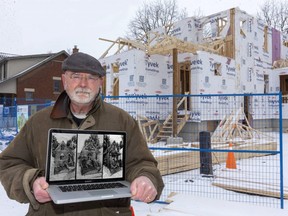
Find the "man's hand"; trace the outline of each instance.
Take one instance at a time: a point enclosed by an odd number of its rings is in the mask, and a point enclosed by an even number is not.
[[[49,186],[44,177],[40,177],[36,179],[33,184],[33,191],[35,198],[38,202],[43,203],[51,201],[51,200],[50,196],[46,190],[48,187]]]
[[[152,202],[155,198],[157,194],[157,191],[155,187],[149,178],[145,176],[141,176],[137,178],[131,183],[131,188],[130,188],[132,195],[132,199],[137,200],[139,200],[147,203]]]

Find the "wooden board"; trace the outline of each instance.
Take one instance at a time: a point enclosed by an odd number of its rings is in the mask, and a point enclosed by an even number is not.
[[[272,197],[279,198],[280,198],[280,185],[265,183],[242,179],[229,178],[225,178],[219,177],[211,184],[219,187],[229,190],[246,193],[249,194],[253,194]],[[284,186],[284,199],[288,199],[288,189],[287,187],[285,188]],[[251,175],[253,175],[252,172]]]
[[[165,175],[179,172],[188,171],[188,170],[200,168],[200,151],[166,151],[156,150],[158,151],[151,151],[158,162],[158,167],[162,175]],[[254,144],[245,144],[234,146],[234,150],[247,150],[268,151],[266,150],[277,151],[277,142],[266,142],[268,143]],[[212,164],[216,164],[225,162],[227,157],[227,152],[212,152]],[[236,160],[250,158],[254,157],[267,155],[268,154],[250,153],[235,153]],[[229,149],[227,144],[223,143],[219,143],[217,149]]]

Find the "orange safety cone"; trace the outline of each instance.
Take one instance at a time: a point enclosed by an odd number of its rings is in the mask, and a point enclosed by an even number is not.
[[[131,216],[135,216],[134,208],[131,206],[130,205]]]
[[[228,155],[226,161],[226,168],[231,169],[237,169],[236,162],[234,154],[234,152],[228,152]],[[231,141],[229,144],[229,149],[232,150],[232,147],[233,145]]]

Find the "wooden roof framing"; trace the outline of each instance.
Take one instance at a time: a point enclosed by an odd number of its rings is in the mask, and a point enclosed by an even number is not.
[[[154,33],[150,33],[155,35],[152,40],[148,41],[148,42],[146,46],[146,50],[147,54],[151,55],[154,54],[159,54],[164,55],[171,54],[173,49],[178,49],[176,50],[180,53],[192,53],[194,54],[199,50],[215,53],[219,52],[212,47],[205,45],[200,44],[196,44],[178,39],[178,38],[166,35],[162,35],[152,32]],[[222,40],[218,43],[224,44],[223,40]],[[158,42],[153,45],[153,43],[155,40]]]
[[[115,40],[115,41],[102,38],[99,38],[99,40],[102,40],[108,42],[112,42],[111,46],[104,52],[100,58],[102,58],[106,57],[110,50],[116,45],[118,45],[118,47],[114,55],[118,53],[126,47],[128,50],[135,49],[139,49],[144,51],[146,46],[136,41],[131,40],[119,37]]]
[[[199,50],[205,51],[217,54],[221,54],[221,50],[224,49],[225,43],[225,39],[218,39],[208,43],[202,44],[195,44],[190,42],[184,41],[172,36],[157,34],[159,33],[151,32],[147,44],[143,44],[139,42],[119,37],[115,41],[101,38],[98,39],[109,42],[112,42],[111,46],[104,52],[100,58],[105,58],[115,45],[119,45],[114,54],[114,55],[123,51],[125,47],[127,50],[136,49],[142,50],[149,55],[157,54],[164,55],[172,54],[173,49],[177,49],[179,53],[191,53],[195,54]]]
[[[111,45],[100,58],[105,58],[110,50],[116,45],[119,45],[114,54],[118,54],[126,48],[126,50],[137,49],[144,51],[148,55],[158,54],[163,55],[172,54],[173,49],[177,49],[178,53],[192,53],[194,54],[198,51],[204,51],[228,57],[235,58],[235,8],[230,10],[230,16],[227,14],[222,17],[217,17],[217,22],[218,28],[217,37],[209,38],[205,38],[206,42],[199,44],[194,43],[185,41],[172,36],[170,36],[165,33],[150,32],[142,36],[148,39],[146,43],[142,43],[138,41],[131,40],[119,37],[115,41],[99,38],[101,40],[113,43]],[[205,17],[200,20],[202,26],[211,21],[209,17]],[[165,26],[165,28],[172,26]],[[164,31],[167,32],[167,29]]]
[[[282,59],[280,60],[274,61],[273,66],[275,68],[281,68],[288,67],[288,59]]]

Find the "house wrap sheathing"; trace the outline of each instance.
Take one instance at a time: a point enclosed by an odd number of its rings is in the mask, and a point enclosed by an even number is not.
[[[121,49],[109,56],[105,54],[99,60],[106,69],[107,74],[104,87],[104,94],[114,96],[122,95],[141,96],[136,98],[126,99],[125,109],[133,116],[140,115],[155,119],[165,119],[166,113],[161,113],[162,107],[168,107],[172,109],[172,98],[145,99],[142,95],[173,95],[173,59],[172,50],[178,47],[177,58],[179,73],[189,73],[187,86],[182,82],[176,87],[181,95],[187,92],[191,94],[220,94],[243,93],[273,93],[281,91],[285,94],[286,82],[280,80],[286,75],[288,80],[288,68],[285,62],[288,57],[288,37],[238,8],[233,8],[212,15],[201,18],[190,17],[173,24],[170,36],[166,35],[166,27],[156,29],[148,34],[147,44],[136,46],[137,42],[129,43],[133,48]],[[192,106],[190,118],[197,116],[198,120],[216,120],[222,115],[212,115],[207,119],[201,115],[201,107],[204,103],[207,111],[207,104],[218,103],[210,97],[199,97],[197,105]],[[271,96],[269,103],[269,114],[262,118],[271,118],[279,116],[277,98]],[[251,115],[257,110],[259,118],[259,112],[268,113],[261,101],[256,99],[252,102]],[[112,100],[115,105],[122,106],[117,100]],[[230,107],[229,103],[222,102],[223,106]],[[275,105],[275,112],[270,109]],[[220,97],[215,100],[226,100]],[[141,105],[141,109],[136,108]]]

